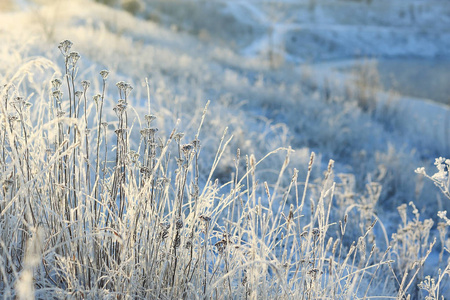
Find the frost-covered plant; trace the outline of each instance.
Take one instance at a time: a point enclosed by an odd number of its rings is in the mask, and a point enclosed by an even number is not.
[[[437,167],[437,172],[431,176],[427,174],[424,167],[417,168],[416,173],[420,174],[433,181],[433,182],[448,199],[450,199],[450,178],[449,174],[450,168],[450,159],[442,158],[444,157],[440,157],[435,159],[435,163],[433,164]]]
[[[201,134],[207,111],[202,110],[193,134],[188,129],[177,126],[167,133],[157,126],[160,114],[149,105],[145,116],[141,120],[130,103],[135,94],[131,84],[121,81],[116,84],[117,94],[111,96],[107,87],[111,78],[108,71],[101,71],[97,79],[78,81],[80,55],[72,50],[72,42],[64,41],[59,45],[64,60],[62,77],[57,72],[46,87],[48,98],[22,97],[24,77],[18,76],[6,81],[1,88],[0,116],[4,130],[0,134],[0,178],[3,184],[0,199],[0,295],[9,298],[149,298],[178,299],[211,298],[308,299],[368,297],[381,294],[405,296],[412,284],[391,285],[389,266],[394,264],[392,247],[380,252],[372,235],[378,223],[373,211],[379,196],[379,185],[369,183],[366,195],[355,195],[359,202],[343,202],[340,206],[354,205],[362,223],[349,238],[348,214],[334,213],[336,185],[333,181],[334,161],[330,160],[322,180],[309,182],[317,155],[312,154],[306,172],[305,182],[300,182],[298,169],[289,170],[293,149],[278,149],[257,160],[256,155],[242,155],[238,149],[228,173],[230,180],[221,184],[214,174],[231,140],[225,133],[221,138],[211,166],[201,166],[202,150],[212,145],[204,145]],[[285,159],[273,182],[261,182],[257,171],[268,157],[285,153]],[[36,106],[43,113],[35,115],[29,104]],[[403,257],[411,255],[395,245]],[[32,74],[32,68],[27,68],[25,74]],[[379,278],[381,271],[388,275]],[[290,180],[284,180],[290,171]]]
[[[449,257],[443,271],[439,268],[435,278],[429,275],[424,278],[417,287],[427,292],[425,298],[427,300],[433,300],[444,299],[442,288],[444,281],[446,275],[450,276],[450,259]],[[435,159],[435,165],[438,171],[432,176],[428,175],[423,167],[416,169],[416,173],[420,174],[431,180],[449,200],[450,198],[450,194],[449,190],[450,182],[449,176],[450,164],[450,159],[440,157]],[[450,253],[450,239],[448,236],[448,228],[450,225],[450,220],[447,216],[447,211],[439,211],[437,215],[442,221],[437,224],[441,246],[441,251],[439,255],[439,262],[442,262],[444,253]]]
[[[357,104],[364,112],[374,113],[377,106],[377,93],[380,88],[380,80],[377,68],[377,64],[376,61],[363,61],[356,66],[354,71],[355,83],[355,99],[357,100]]]
[[[429,241],[431,229],[434,223],[430,218],[423,221],[420,220],[420,215],[418,210],[414,204],[411,202],[408,204],[412,207],[414,218],[412,221],[408,219],[407,206],[405,203],[397,208],[402,222],[399,226],[397,232],[393,234],[391,242],[392,251],[391,256],[395,261],[392,271],[396,280],[399,285],[399,292],[401,296],[406,295],[406,293],[411,286],[418,286],[414,282],[423,278],[423,266],[431,251],[436,241],[431,242]],[[412,293],[417,297],[418,289],[413,289]]]
[[[385,236],[384,246],[388,244],[384,225],[379,220],[375,211],[375,207],[380,195],[381,187],[378,183],[371,182],[366,185],[366,192],[363,194],[357,192],[355,188],[355,175],[346,173],[337,175],[341,182],[336,185],[336,191],[335,195],[336,201],[336,210],[332,212],[333,216],[337,217],[340,221],[341,232],[345,230],[346,238],[343,242],[347,245],[362,236],[364,237],[364,242],[373,246],[374,255],[378,255],[379,249],[375,245],[376,242],[373,230],[368,230],[374,227],[377,222]]]
[[[418,287],[422,290],[426,291],[427,295],[425,297],[426,300],[435,300],[444,299],[445,289],[443,292],[443,287],[445,283],[445,276],[450,277],[450,259],[449,259],[443,271],[440,267],[437,272],[437,278],[427,275],[424,280],[419,283]],[[446,227],[450,226],[450,220],[446,216],[446,212],[438,212],[440,217],[446,222],[440,223],[441,227]],[[443,242],[442,250],[450,254],[450,240],[447,236],[444,244]],[[439,257],[442,258],[442,251]],[[442,233],[441,235],[441,243],[442,241]],[[447,280],[448,283],[448,277]]]

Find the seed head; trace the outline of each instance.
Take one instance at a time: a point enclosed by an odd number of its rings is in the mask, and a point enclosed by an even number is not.
[[[207,223],[209,223],[211,219],[210,217],[204,215],[200,215],[199,218],[201,220]]]
[[[87,80],[83,80],[81,83],[84,90],[85,91],[89,88],[90,84],[91,83]]]
[[[216,247],[220,255],[221,254],[222,254],[226,246],[225,244],[224,246],[224,241],[222,240],[216,243],[215,244],[214,246]]]
[[[200,147],[200,140],[196,139],[194,139],[191,143],[195,149],[201,148]]]
[[[19,119],[19,117],[15,114],[9,114],[8,117],[9,122],[13,122]]]
[[[57,90],[52,93],[53,97],[54,97],[59,100],[60,99],[62,98],[63,94],[60,90]]]
[[[193,148],[194,147],[190,144],[186,144],[182,146],[181,149],[184,153],[187,156],[189,153]]]
[[[131,84],[127,83],[125,83],[124,89],[125,87],[125,92],[128,93],[132,91],[133,90],[133,86],[132,88]]]
[[[180,217],[178,220],[177,218],[176,225],[176,229],[178,230],[182,228],[183,228],[183,222]]]
[[[338,245],[340,241],[338,238],[334,243],[333,246],[332,251],[333,255],[336,251]]]
[[[22,108],[25,104],[25,101],[23,97],[19,96],[15,97],[14,97],[12,105],[18,108]]]
[[[318,228],[314,228],[312,231],[312,234],[316,237],[318,237],[320,234],[321,233],[319,229]]]
[[[147,167],[141,167],[140,169],[140,173],[144,175],[146,175],[150,174],[150,169]]]
[[[120,128],[118,129],[117,129],[114,131],[118,136],[124,133],[125,132],[125,128]]]
[[[323,272],[316,268],[314,268],[310,270],[306,273],[314,279],[316,279],[319,274],[320,276]]]
[[[134,150],[130,150],[128,154],[130,159],[133,163],[136,163],[137,162],[139,158],[139,154],[135,151]]]
[[[67,113],[65,111],[59,110],[57,112],[57,116],[58,118],[65,117],[63,116]]]
[[[146,138],[148,135],[148,129],[147,128],[145,129],[141,129],[140,132],[141,135]]]
[[[97,94],[93,96],[93,98],[94,102],[98,105],[99,100],[102,100],[102,96],[99,94]]]
[[[178,132],[180,133],[176,133],[174,137],[175,140],[178,144],[184,136],[184,133]]]
[[[158,128],[148,128],[148,132],[150,136],[154,136],[158,131]]]
[[[180,246],[181,242],[181,240],[179,236],[176,236],[175,238],[173,247],[176,248],[178,248]]]
[[[120,90],[124,91],[125,89],[125,83],[124,81],[120,81],[116,83],[117,88]]]
[[[150,123],[157,118],[155,117],[157,116],[151,115],[145,115],[145,119],[150,126]]]
[[[54,89],[57,90],[61,87],[62,83],[62,81],[60,79],[56,78],[51,81],[51,82]]]
[[[69,55],[70,59],[72,60],[72,64],[75,66],[77,62],[80,58],[80,56],[78,52],[71,52]]]
[[[101,71],[100,72],[101,77],[102,75],[103,80],[106,80],[109,74],[109,71],[107,70],[103,70]]]
[[[113,109],[113,110],[119,118],[120,116],[121,118],[121,116],[123,112],[122,107],[123,109],[123,107],[116,105]]]
[[[61,42],[58,47],[63,55],[66,56],[67,56],[69,51],[71,48],[73,44],[70,40],[65,40]]]
[[[116,105],[113,109],[119,117],[119,115],[120,115],[126,110],[127,106],[124,104],[120,104],[120,103]]]
[[[160,233],[161,235],[161,237],[162,239],[166,239],[167,238],[169,234],[168,230],[165,230],[165,229]]]

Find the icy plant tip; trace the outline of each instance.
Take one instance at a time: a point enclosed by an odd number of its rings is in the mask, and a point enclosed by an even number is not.
[[[448,179],[448,171],[450,167],[450,159],[446,159],[442,157],[440,157],[435,159],[435,165],[438,170],[438,172],[433,175],[432,178],[438,181],[442,182],[446,182]]]
[[[415,172],[415,173],[423,175],[426,175],[425,169],[424,167],[420,167],[416,169]]]
[[[427,174],[424,167],[416,168],[415,172],[424,176],[428,178],[433,181],[436,186],[438,186],[441,191],[446,197],[450,199],[450,179],[449,175],[450,165],[450,159],[442,158],[444,157],[440,157],[435,159],[435,165],[438,171],[434,175],[430,176]]]
[[[450,226],[450,220],[447,216],[447,211],[439,211],[437,215],[438,215],[438,217],[442,219],[442,220],[446,222],[444,223],[448,226]]]

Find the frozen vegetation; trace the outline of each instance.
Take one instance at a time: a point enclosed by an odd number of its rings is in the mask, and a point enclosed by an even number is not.
[[[449,15],[450,5],[444,1],[388,0],[221,1],[81,0],[76,1],[10,0],[0,3],[0,116],[2,127],[0,134],[0,295],[6,299],[69,299],[442,299],[449,297],[450,253],[449,221],[450,197],[450,110],[448,105],[403,95],[393,89],[384,89],[376,59],[414,58],[443,59],[450,54]]]

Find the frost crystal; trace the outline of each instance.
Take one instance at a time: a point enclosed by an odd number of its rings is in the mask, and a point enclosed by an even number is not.
[[[442,157],[440,157],[435,159],[435,164],[438,170],[438,172],[433,175],[432,178],[433,179],[441,183],[441,184],[447,181],[448,179],[448,171],[449,165],[445,162],[449,161]]]
[[[416,169],[415,172],[415,173],[425,175],[426,173],[425,174],[425,169],[424,167],[420,167]]]

